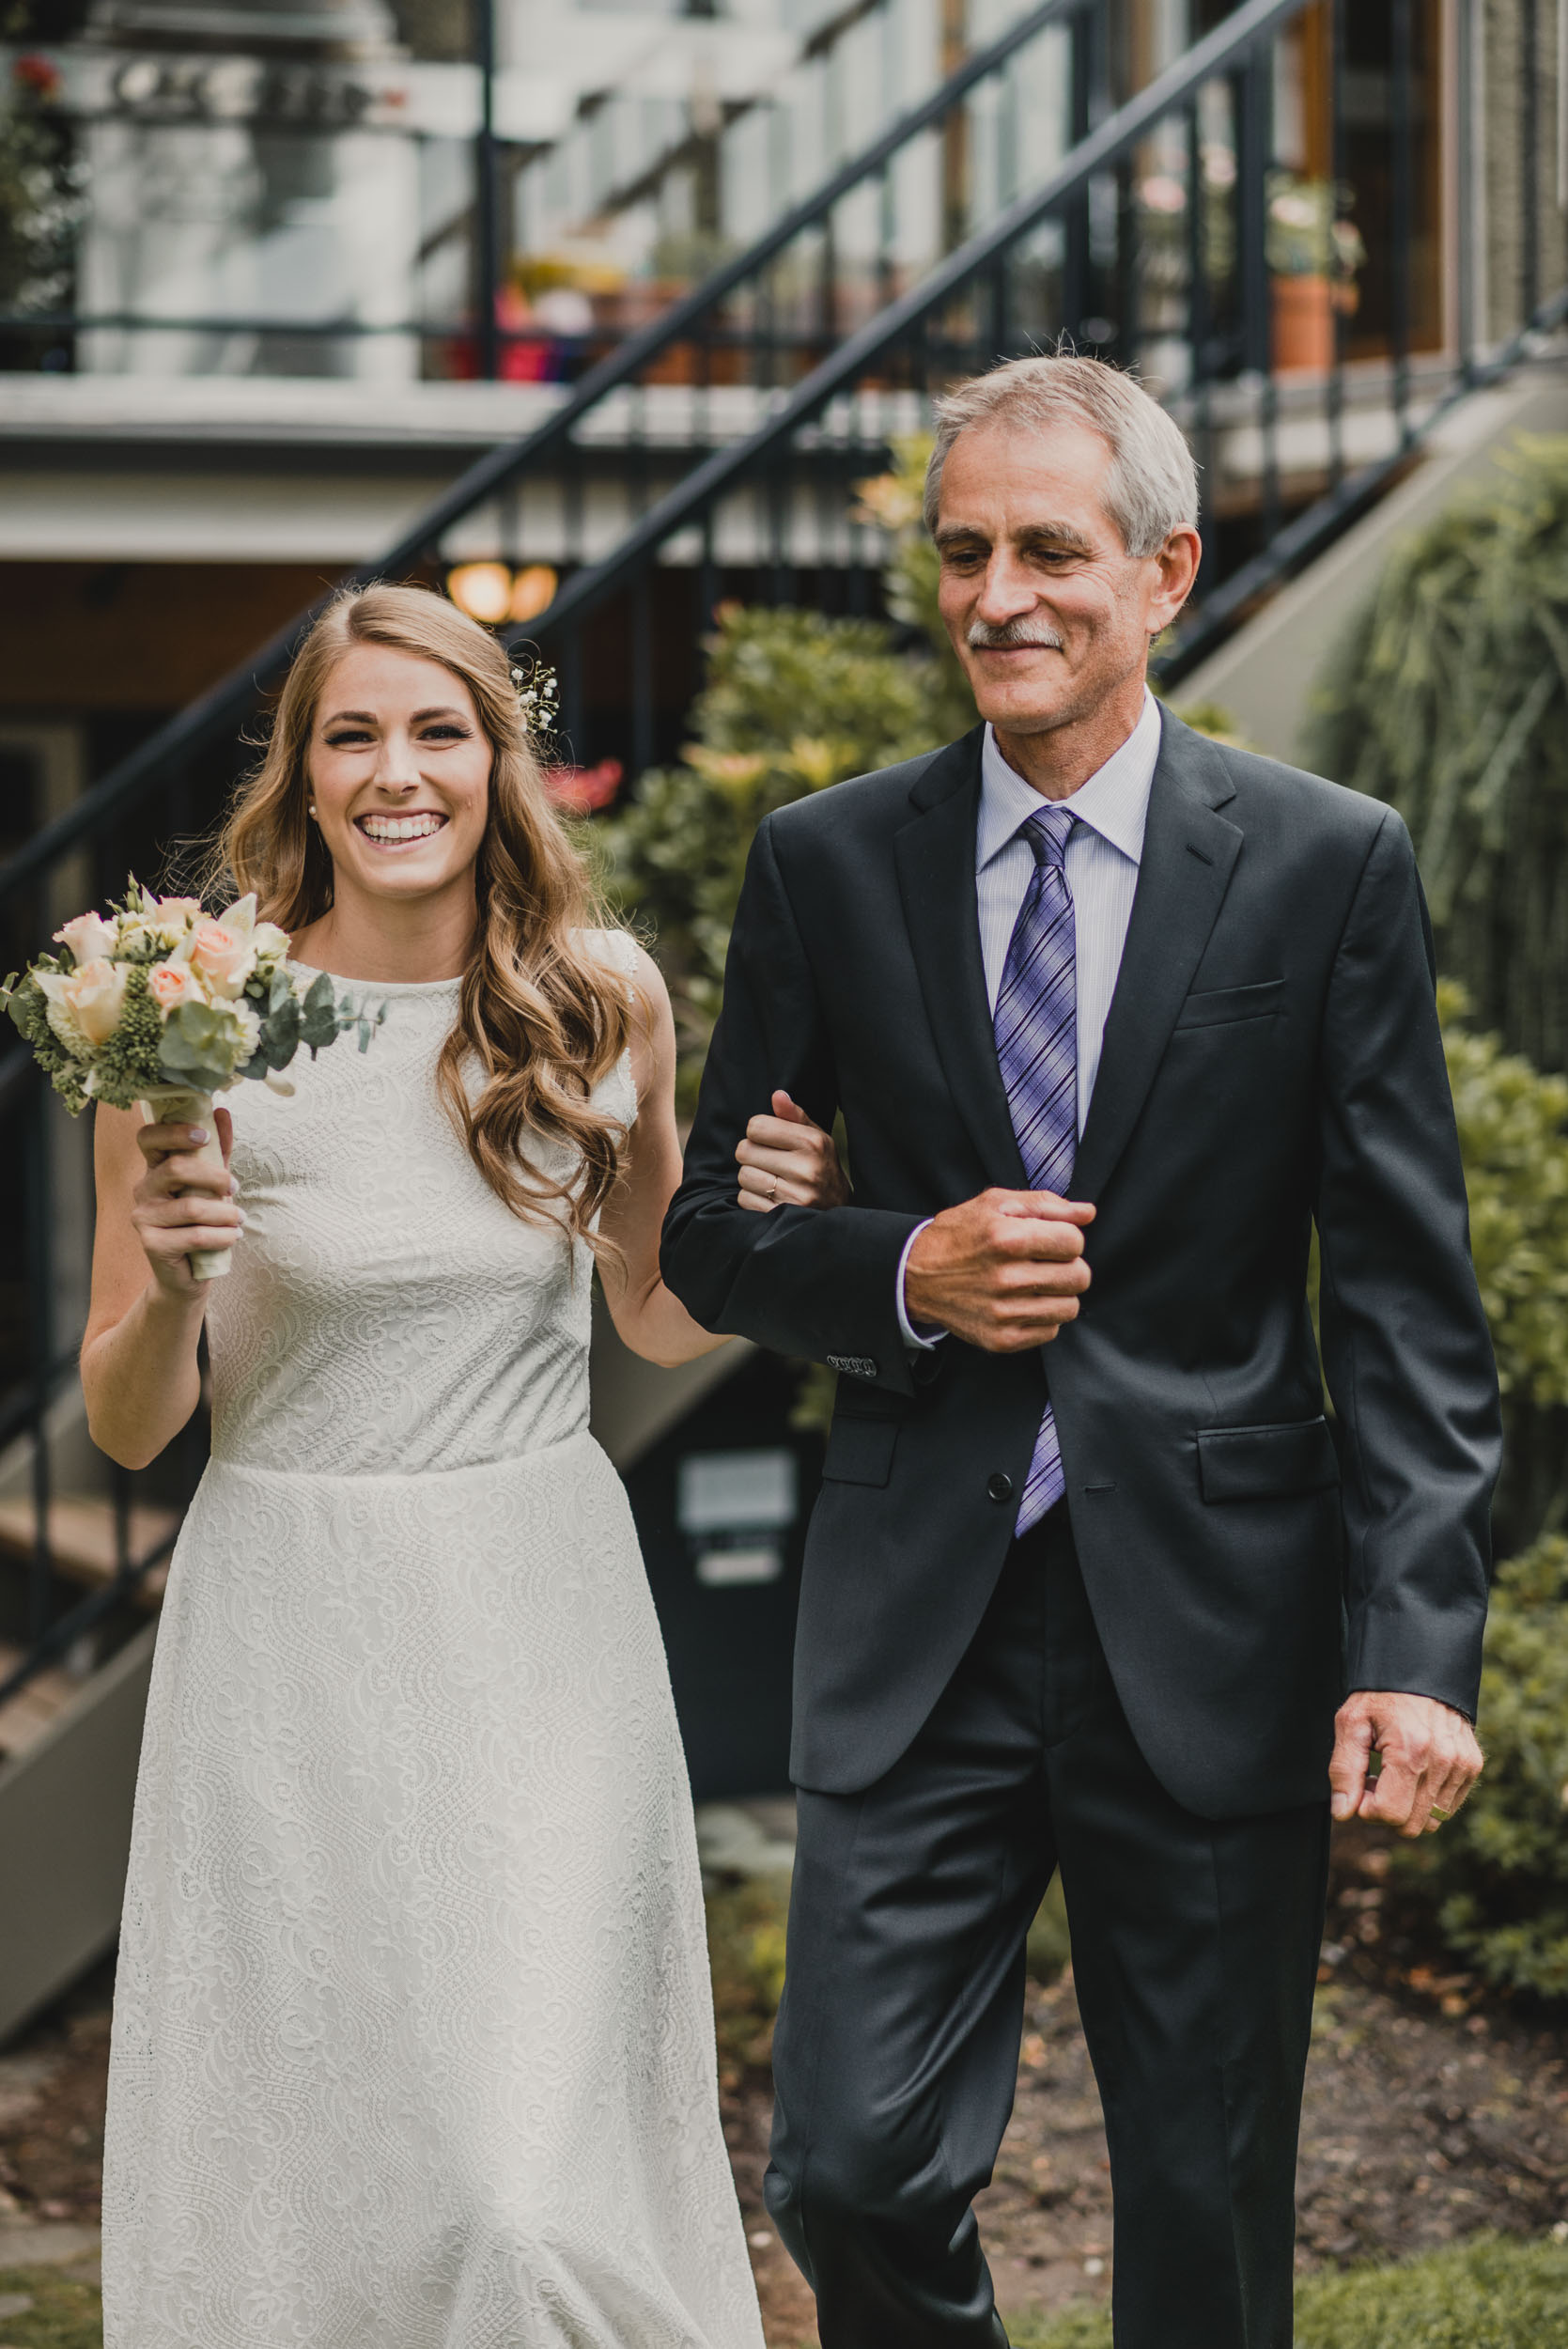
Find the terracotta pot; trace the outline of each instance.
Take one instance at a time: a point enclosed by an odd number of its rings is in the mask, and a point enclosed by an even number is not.
[[[1276,373],[1305,372],[1325,373],[1332,366],[1334,356],[1334,303],[1332,283],[1325,274],[1278,275],[1272,277],[1271,351]]]

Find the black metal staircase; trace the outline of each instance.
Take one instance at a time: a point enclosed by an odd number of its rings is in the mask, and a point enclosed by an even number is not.
[[[660,743],[659,650],[671,630],[694,643],[722,595],[876,609],[883,545],[846,516],[848,482],[883,462],[890,435],[919,426],[941,382],[1069,334],[1077,344],[1155,374],[1202,459],[1219,548],[1164,676],[1179,679],[1263,594],[1325,546],[1398,475],[1446,407],[1511,366],[1563,319],[1568,293],[1541,284],[1541,176],[1519,179],[1521,278],[1511,316],[1479,319],[1462,240],[1447,319],[1430,324],[1430,256],[1415,229],[1420,137],[1434,137],[1416,30],[1438,12],[1416,0],[1355,0],[1384,23],[1388,101],[1376,294],[1358,319],[1325,287],[1309,365],[1281,350],[1274,98],[1278,44],[1327,22],[1331,210],[1343,205],[1352,0],[1247,0],[1146,86],[1116,100],[1109,76],[1110,0],[1042,0],[738,255],[585,375],[536,430],[487,455],[356,580],[441,572],[455,527],[550,484],[567,512],[596,437],[613,428],[641,477],[644,509],[609,547],[595,548],[583,515],[554,601],[524,630],[561,665],[567,739],[585,761],[616,750],[640,770]],[[24,1571],[27,1602],[0,1631],[0,1705],[101,1626],[132,1623],[136,1594],[166,1554],[190,1469],[163,1466],[158,1490],[105,1470],[90,1577],[67,1540],[84,1535],[52,1466],[51,1414],[73,1375],[77,1330],[60,1327],[51,1251],[51,1158],[58,1122],[23,1050],[0,1051],[0,1128],[28,1175],[24,1223],[27,1371],[0,1409],[0,1439],[28,1446],[26,1489],[0,1507],[0,1551]],[[54,903],[69,863],[99,896],[120,882],[131,848],[205,825],[232,772],[240,734],[311,616],[307,613],[115,767],[0,870],[0,917],[21,951],[77,907]],[[1030,125],[1032,148],[1058,155],[908,284],[889,245],[870,271],[842,261],[845,207],[877,203],[921,143],[946,137],[981,93],[1005,91],[1022,58],[1050,55],[1058,116]],[[1225,449],[1246,438],[1256,453],[1239,525],[1218,493]],[[1475,141],[1461,137],[1451,158],[1460,219],[1474,217]],[[1461,60],[1477,0],[1458,0]]]

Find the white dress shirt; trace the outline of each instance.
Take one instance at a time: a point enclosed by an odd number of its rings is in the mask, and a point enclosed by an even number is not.
[[[1076,950],[1078,1130],[1083,1133],[1101,1057],[1105,1025],[1119,972],[1140,868],[1151,786],[1162,738],[1158,706],[1146,692],[1139,721],[1126,741],[1067,801],[1076,818],[1064,853],[1065,878],[1074,907]],[[1009,945],[1034,870],[1034,854],[1020,830],[1043,797],[1006,762],[987,723],[982,749],[981,796],[976,841],[976,885],[980,935],[988,1003],[994,1014]],[[903,1299],[907,1259],[924,1223],[908,1237],[898,1267],[896,1299],[899,1325],[907,1344],[924,1347],[939,1342],[939,1335],[923,1338],[909,1323]]]

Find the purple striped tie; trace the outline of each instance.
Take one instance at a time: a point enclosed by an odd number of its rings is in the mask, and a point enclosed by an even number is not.
[[[1047,804],[1019,828],[1035,859],[1035,868],[1009,943],[994,1017],[997,1050],[1016,1136],[1030,1187],[1064,1195],[1072,1176],[1078,1140],[1076,934],[1074,908],[1064,871],[1064,850],[1076,818],[1065,805]],[[1033,1526],[1062,1496],[1065,1485],[1053,1410],[1048,1402],[1039,1430],[1016,1525],[1017,1535]]]

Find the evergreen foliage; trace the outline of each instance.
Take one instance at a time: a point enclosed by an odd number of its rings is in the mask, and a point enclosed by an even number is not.
[[[1396,1855],[1397,1877],[1405,1890],[1432,1910],[1449,1946],[1495,1987],[1555,1999],[1568,1997],[1568,1541],[1554,1533],[1498,1569],[1486,1632],[1480,1724],[1488,1762],[1472,1795],[1438,1835],[1401,1848]]]
[[[1496,1035],[1476,1034],[1461,1022],[1467,1004],[1461,988],[1439,988],[1446,1059],[1453,1096],[1469,1204],[1472,1254],[1495,1347],[1503,1394],[1546,1406],[1568,1405],[1568,1081],[1542,1075],[1521,1057],[1506,1054]]]
[[[1501,483],[1463,495],[1390,555],[1368,605],[1354,616],[1321,684],[1310,755],[1323,772],[1394,804],[1409,825],[1429,897],[1442,970],[1467,987],[1482,1021],[1545,1069],[1568,1068],[1568,436],[1521,436],[1504,459]]]
[[[891,629],[874,620],[827,618],[805,610],[731,607],[722,610],[708,647],[708,680],[692,711],[693,735],[677,767],[645,772],[635,801],[594,828],[608,858],[607,887],[624,917],[651,931],[674,1003],[681,1050],[680,1104],[691,1109],[719,1002],[730,927],[753,836],[762,818],[777,808],[854,775],[921,754],[942,741],[933,663],[898,653]]]

